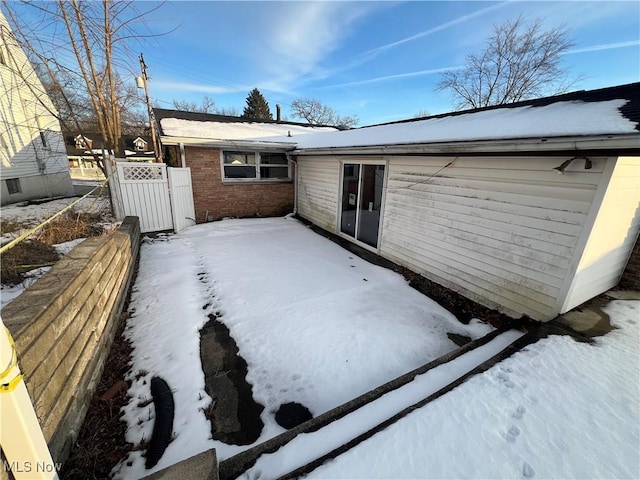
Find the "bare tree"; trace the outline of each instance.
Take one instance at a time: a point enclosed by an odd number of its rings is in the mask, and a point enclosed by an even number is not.
[[[563,26],[544,30],[541,18],[527,24],[522,16],[516,19],[495,26],[482,53],[467,55],[465,65],[462,69],[448,71],[443,74],[437,89],[451,92],[456,99],[458,108],[476,108],[511,103],[538,96],[562,93],[572,86],[578,79],[570,80],[568,72],[561,64],[561,55],[574,45],[567,37],[567,29]]]
[[[233,107],[219,107],[221,108],[216,108],[216,109],[215,113],[220,115],[233,116],[239,117],[241,114],[237,108]]]
[[[300,98],[292,101],[291,108],[293,118],[301,118],[305,120],[310,124],[339,126],[350,127],[356,126],[359,122],[358,116],[341,116],[332,108],[323,104],[319,101],[314,99]]]
[[[204,96],[199,104],[195,101],[179,100],[174,99],[172,102],[175,109],[184,111],[202,113],[217,113],[216,108],[215,102],[212,98],[208,96]]]
[[[40,70],[45,72],[52,90],[59,94],[61,102],[57,106],[60,111],[59,117],[65,128],[71,123],[80,131],[87,129],[88,122],[94,122],[106,148],[120,154],[120,138],[123,132],[123,119],[138,126],[141,118],[136,106],[141,100],[134,89],[122,75],[133,63],[129,44],[145,37],[134,28],[147,13],[138,13],[135,2],[116,2],[109,0],[98,2],[82,2],[78,0],[58,0],[52,3],[26,2],[15,4],[17,8],[32,7],[32,13],[40,15],[39,22],[34,22],[33,16],[27,24],[13,9],[14,5],[4,2],[8,15],[23,49],[42,66]],[[50,35],[38,35],[39,30],[46,30]],[[133,84],[133,77],[129,83]]]
[[[413,117],[414,118],[422,118],[430,116],[430,112],[424,109],[420,109]]]

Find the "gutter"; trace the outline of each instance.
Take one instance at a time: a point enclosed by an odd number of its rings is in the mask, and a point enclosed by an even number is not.
[[[294,157],[287,152],[286,156],[289,162],[294,165],[294,204],[293,215],[297,215],[298,193],[298,161],[293,158]]]
[[[417,155],[470,155],[485,154],[498,155],[527,154],[538,155],[542,153],[551,154],[570,154],[578,152],[585,154],[596,152],[601,155],[607,154],[624,155],[640,155],[640,134],[634,134],[569,137],[509,139],[505,140],[441,142],[427,143],[356,146],[301,148],[293,150],[292,155],[389,155],[394,154]]]
[[[297,145],[292,142],[280,142],[258,141],[247,139],[240,139],[236,140],[230,139],[208,139],[202,138],[180,137],[163,136],[161,139],[163,145],[177,145],[182,144],[187,147],[189,146],[217,148],[233,148],[263,149],[293,150]]]

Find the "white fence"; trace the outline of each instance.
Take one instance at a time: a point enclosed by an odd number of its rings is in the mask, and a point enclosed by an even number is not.
[[[169,189],[171,200],[172,217],[175,231],[178,232],[196,223],[192,189],[191,174],[189,168],[178,168],[168,167],[168,173]]]
[[[170,230],[178,232],[190,225],[195,224],[195,215],[192,192],[190,168],[169,168],[164,164],[155,163],[151,164],[127,162],[116,162],[113,174],[113,185],[114,201],[118,217],[131,216],[139,216],[142,233]]]

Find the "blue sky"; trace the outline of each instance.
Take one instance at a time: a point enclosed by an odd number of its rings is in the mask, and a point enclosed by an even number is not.
[[[466,55],[479,51],[495,24],[523,15],[529,18],[541,17],[549,28],[565,25],[575,46],[562,60],[573,76],[583,77],[573,89],[590,89],[640,81],[640,1],[515,1],[478,1],[344,2],[340,1],[236,2],[168,2],[146,17],[146,29],[153,33],[172,31],[149,41],[142,48],[151,78],[150,91],[155,104],[172,109],[172,99],[199,101],[204,95],[211,96],[219,107],[233,107],[242,112],[248,92],[255,87],[259,88],[274,111],[277,103],[282,104],[283,114],[293,120],[288,110],[292,100],[301,97],[316,99],[345,115],[358,115],[361,126],[412,117],[422,111],[436,114],[454,110],[454,100],[445,93],[435,91],[442,70],[462,66]],[[137,6],[141,12],[155,6],[153,2],[141,2]]]

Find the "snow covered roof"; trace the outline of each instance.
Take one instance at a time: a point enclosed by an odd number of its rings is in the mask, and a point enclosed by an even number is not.
[[[162,136],[194,138],[216,140],[236,140],[255,139],[266,140],[272,137],[283,137],[278,141],[286,143],[295,143],[293,137],[314,132],[334,132],[338,129],[334,127],[311,125],[293,122],[254,120],[238,117],[159,109],[153,109],[160,126]]]
[[[347,130],[289,122],[265,121],[248,121],[244,118],[158,109],[154,109],[163,135],[173,137],[182,142],[204,141],[219,144],[241,140],[248,145],[269,145],[296,150],[298,154],[312,153],[320,151],[356,150],[360,149],[388,151],[407,149],[411,146],[428,146],[433,149],[442,144],[482,142],[487,145],[492,142],[517,140],[521,150],[529,140],[542,141],[580,137],[587,139],[604,136],[617,137],[594,148],[640,149],[640,82],[590,91],[580,91],[505,105],[457,112]],[[630,137],[623,145],[619,140],[619,135]],[[553,142],[549,142],[545,148],[550,149]]]
[[[297,139],[297,150],[424,144],[538,138],[638,134],[640,129],[640,83],[589,91],[582,91],[558,96],[532,100],[509,105],[439,115],[422,119],[410,120],[331,133],[306,135]]]

